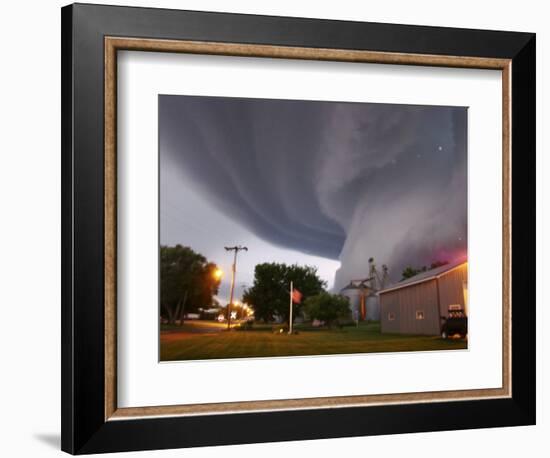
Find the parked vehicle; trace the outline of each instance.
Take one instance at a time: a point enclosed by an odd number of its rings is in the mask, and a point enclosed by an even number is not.
[[[448,309],[448,317],[441,316],[443,322],[441,326],[441,338],[446,339],[458,335],[462,338],[466,338],[468,331],[468,320],[464,308],[459,305],[450,305]]]

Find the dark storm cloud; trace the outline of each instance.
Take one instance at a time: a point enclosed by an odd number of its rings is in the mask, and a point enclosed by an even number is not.
[[[315,176],[310,171],[316,160],[314,152],[319,150],[319,135],[311,135],[324,129],[324,116],[322,107],[298,102],[271,101],[194,97],[161,97],[160,108],[161,150],[169,153],[168,159],[182,169],[186,177],[207,194],[218,208],[246,225],[258,235],[280,245],[336,259],[345,238],[345,231],[322,212],[315,195]]]
[[[206,195],[214,206],[265,240],[281,246],[320,256],[341,260],[342,266],[337,276],[337,286],[366,273],[367,260],[371,255],[397,273],[407,264],[418,265],[466,251],[466,109],[462,108],[222,98],[178,96],[159,96],[161,162],[181,171],[182,187],[168,192],[182,192],[190,183]]]

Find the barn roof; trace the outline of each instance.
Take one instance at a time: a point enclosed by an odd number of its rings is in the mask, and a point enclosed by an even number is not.
[[[387,292],[410,286],[415,284],[422,283],[434,279],[438,278],[455,269],[461,266],[468,261],[465,259],[459,259],[459,260],[443,265],[443,266],[428,270],[426,272],[422,272],[414,276],[407,279],[393,284],[385,288],[378,293],[383,294]]]

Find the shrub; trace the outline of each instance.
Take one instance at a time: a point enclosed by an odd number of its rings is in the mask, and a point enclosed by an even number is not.
[[[346,297],[338,295],[334,295],[324,292],[315,296],[311,296],[304,301],[304,306],[308,315],[312,319],[316,319],[325,322],[329,328],[339,320],[346,321],[350,316],[349,300]]]

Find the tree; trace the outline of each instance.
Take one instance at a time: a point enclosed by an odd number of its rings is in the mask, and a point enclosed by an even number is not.
[[[199,307],[211,306],[213,300],[213,296],[217,294],[220,281],[214,274],[217,268],[215,264],[210,262],[202,255],[195,252],[190,248],[177,245],[175,247],[161,246],[160,254],[161,310],[168,318],[169,323],[173,324],[178,318],[183,323],[184,314],[189,311],[197,311]]]
[[[263,263],[255,266],[253,286],[245,290],[242,300],[253,307],[255,317],[267,321],[273,320],[274,315],[279,315],[286,321],[289,317],[289,297],[290,281],[301,292],[304,298],[318,294],[326,288],[326,282],[320,279],[317,273],[317,268],[310,266],[289,265],[282,263]],[[301,305],[296,303],[293,309],[293,317],[300,313]]]
[[[330,294],[326,292],[323,292],[317,295],[309,297],[304,302],[304,308],[309,318],[323,321],[330,327],[337,320],[343,318],[349,318],[350,314],[349,299],[343,296]]]
[[[403,270],[402,275],[402,280],[410,278],[420,273],[440,267],[444,265],[448,264],[448,261],[435,260],[437,261],[432,262],[429,268],[425,266],[418,268],[413,268],[412,266],[408,266]]]
[[[412,277],[416,275],[421,272],[421,269],[417,269],[412,267],[413,266],[408,266],[403,270],[402,275],[402,280],[404,280]]]

